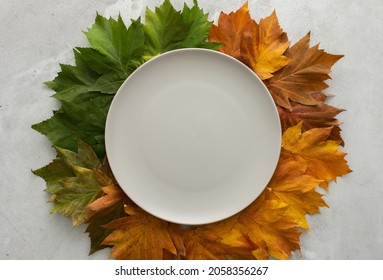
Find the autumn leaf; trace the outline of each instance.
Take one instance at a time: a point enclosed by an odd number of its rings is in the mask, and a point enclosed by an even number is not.
[[[73,226],[77,226],[83,223],[87,220],[87,215],[86,206],[97,198],[101,193],[101,186],[97,180],[96,180],[92,171],[88,169],[76,166],[73,167],[76,177],[69,177],[60,180],[61,189],[52,196],[49,201],[55,204],[54,205],[50,213],[60,213],[67,217],[71,217],[73,221]]]
[[[327,207],[327,205],[322,198],[322,194],[318,193],[315,189],[322,182],[306,174],[307,168],[307,164],[302,160],[284,159],[280,160],[272,178],[268,185],[266,194],[268,199],[272,199],[287,204],[288,206],[287,214],[296,220],[299,226],[307,230],[309,229],[306,218],[306,214],[314,214],[319,213],[321,207]]]
[[[109,246],[102,244],[104,240],[112,231],[103,227],[112,221],[123,217],[127,215],[124,212],[124,202],[128,199],[125,193],[113,181],[110,181],[111,184],[101,188],[104,194],[96,200],[91,203],[86,207],[87,213],[87,222],[89,224],[86,230],[89,234],[91,241],[91,245],[90,254]]]
[[[194,260],[212,260],[225,259],[225,255],[227,254],[227,250],[225,249],[225,245],[219,242],[221,238],[216,230],[212,229],[208,226],[203,226],[201,227],[196,227],[188,229],[182,233],[182,238],[184,242],[186,251],[185,259]]]
[[[260,20],[259,24],[250,18],[247,1],[242,7],[235,12],[227,14],[221,12],[217,25],[213,25],[210,31],[209,40],[213,42],[223,42],[223,46],[219,50],[243,62],[256,72],[261,79],[267,79],[272,77],[272,73],[284,67],[290,60],[283,55],[289,45],[286,33],[280,28],[275,11],[269,16]]]
[[[221,12],[220,17],[219,15],[218,25],[212,25],[209,35],[209,41],[219,43],[223,43],[223,46],[218,50],[229,55],[241,61],[241,57],[242,57],[240,48],[244,30],[245,30],[250,23],[255,21],[251,19],[248,8],[248,3],[246,2],[242,7],[235,12],[232,12],[228,14]]]
[[[94,252],[96,248],[101,249],[94,244],[101,243],[110,232],[105,233],[100,235],[101,232],[105,232],[105,229],[99,227],[97,223],[105,224],[116,218],[120,217],[120,212],[118,207],[124,205],[115,200],[116,204],[110,204],[102,209],[91,214],[88,206],[100,199],[105,199],[102,195],[105,189],[109,190],[114,183],[107,166],[105,162],[102,166],[95,153],[89,145],[78,139],[76,152],[56,147],[58,157],[46,166],[37,170],[33,171],[33,173],[43,178],[47,182],[47,187],[46,191],[52,195],[49,201],[53,203],[52,213],[61,213],[65,216],[72,218],[74,226],[84,223],[92,223],[87,227],[90,233],[92,244],[91,252]],[[95,242],[96,236],[100,236],[101,241]],[[89,221],[90,215],[98,219],[93,220]]]
[[[53,195],[49,199],[54,205],[50,213],[60,213],[67,217],[72,217],[74,227],[87,221],[88,215],[87,206],[99,197],[102,193],[102,188],[106,183],[105,179],[100,170],[101,166],[97,156],[90,146],[78,139],[78,153],[57,147],[56,148],[58,158],[48,165],[32,172],[44,179],[47,184],[47,192]]]
[[[36,170],[32,171],[34,174],[44,179],[47,186],[46,191],[50,194],[54,194],[61,190],[62,188],[61,180],[67,178],[72,178],[76,176],[73,166],[82,167],[89,169],[93,169],[100,168],[101,164],[93,150],[86,143],[81,140],[77,140],[77,148],[78,152],[76,153],[72,151],[56,147],[57,156],[58,157],[46,166]]]
[[[229,234],[223,234],[220,239],[220,242],[224,247],[227,251],[225,257],[227,259],[249,260],[253,260],[257,259],[253,253],[258,247],[250,240],[249,236],[243,234],[237,229],[232,229]]]
[[[295,219],[290,216],[287,212],[289,207],[287,204],[277,200],[258,200],[238,214],[233,217],[223,221],[217,227],[221,236],[226,240],[230,240],[238,231],[251,242],[254,246],[252,253],[256,259],[267,259],[271,256],[278,259],[287,259],[293,251],[299,249],[299,240],[300,232],[297,228],[298,224]]]
[[[111,250],[111,257],[117,259],[134,259],[138,260],[159,259],[163,259],[164,254],[164,250],[166,250],[172,254],[177,256],[177,250],[172,238],[169,223],[153,216],[147,213],[132,203],[126,203],[125,211],[128,216],[115,220],[104,226],[107,229],[112,230],[111,234],[104,239],[103,245],[113,246]],[[173,230],[172,234],[175,234]]]
[[[330,78],[331,67],[343,56],[329,54],[322,50],[316,45],[310,48],[309,46],[310,40],[310,34],[308,34],[286,51],[285,55],[290,61],[286,66],[277,72],[269,80],[265,81],[267,86],[275,101],[278,105],[287,109],[292,110],[290,100],[299,103],[307,105],[317,105],[321,103],[312,96],[321,92],[328,87],[325,81]]]
[[[309,130],[313,128],[328,127],[333,127],[333,128],[329,137],[329,140],[341,141],[341,144],[343,144],[343,140],[340,133],[341,129],[339,127],[340,121],[335,118],[338,114],[344,111],[343,109],[340,109],[333,106],[322,103],[315,106],[304,105],[294,102],[290,102],[291,106],[291,110],[286,109],[278,106],[278,110],[283,132],[287,130],[288,128],[296,125],[301,122],[303,131]]]
[[[122,217],[126,216],[124,209],[124,201],[118,201],[114,204],[110,204],[109,207],[104,208],[103,210],[91,213],[88,212],[88,217],[91,216],[87,221],[88,225],[86,231],[89,235],[91,241],[90,250],[90,255],[97,251],[110,246],[102,244],[105,238],[112,233],[112,230],[104,228],[104,226],[109,223]],[[89,211],[89,208],[86,209]]]
[[[106,211],[110,208],[115,207],[115,205],[123,202],[127,199],[126,195],[121,189],[121,188],[115,185],[108,185],[106,186],[101,188],[104,194],[104,195],[97,199],[87,206],[88,214],[88,218],[92,217],[92,216],[101,212]]]
[[[86,205],[87,215],[87,221],[88,225],[86,231],[89,235],[91,241],[90,254],[109,246],[102,244],[105,238],[113,232],[103,226],[112,221],[126,216],[124,209],[125,202],[129,200],[126,195],[118,185],[113,175],[108,162],[106,158],[101,167],[94,170],[95,176],[99,182],[103,185],[102,189],[102,195],[87,206]]]
[[[289,59],[283,55],[289,46],[289,42],[286,34],[279,25],[275,11],[269,16],[260,20],[259,25],[255,21],[251,21],[244,30],[242,36],[240,45],[242,61],[246,64],[263,80],[271,78],[273,73],[287,65],[289,63]]]
[[[185,259],[194,260],[203,260],[238,259],[255,259],[251,252],[255,247],[237,230],[233,230],[230,235],[220,236],[220,232],[215,227],[210,225],[200,227],[189,229],[183,232],[182,238],[184,240],[186,251]]]
[[[303,132],[302,131],[302,123],[299,124],[286,130],[282,138],[282,147],[281,158],[283,159],[294,158],[298,160],[303,160],[307,165],[307,169],[306,174],[323,181],[320,186],[327,188],[330,180],[336,181],[337,177],[345,175],[351,171],[345,159],[345,153],[339,150],[340,141],[327,140],[331,133],[332,128],[316,128]]]
[[[212,26],[208,39],[215,42],[221,42],[225,43],[219,50],[240,60],[249,66],[260,78],[264,80],[277,105],[281,120],[283,131],[303,120],[303,130],[319,127],[336,127],[332,130],[330,139],[343,141],[340,134],[339,121],[334,117],[343,110],[323,103],[326,97],[322,91],[328,87],[325,80],[330,78],[329,74],[334,63],[343,56],[328,54],[316,46],[309,48],[310,33],[289,49],[289,43],[286,33],[281,29],[275,12],[258,23],[251,19],[247,2],[238,11],[227,14],[221,13],[217,25]]]

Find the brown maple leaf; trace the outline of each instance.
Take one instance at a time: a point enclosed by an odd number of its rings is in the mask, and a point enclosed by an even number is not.
[[[303,160],[307,165],[307,169],[306,174],[323,181],[320,185],[327,189],[329,180],[336,180],[337,177],[345,175],[351,171],[345,159],[345,153],[339,150],[340,141],[327,140],[331,133],[332,128],[316,128],[303,132],[302,131],[302,123],[299,124],[286,130],[283,135],[282,140],[282,144],[281,159],[290,159]]]
[[[329,86],[324,81],[330,78],[329,73],[331,72],[331,68],[343,55],[334,55],[327,53],[316,45],[310,48],[309,46],[310,40],[310,33],[309,33],[285,52],[285,56],[290,59],[289,64],[274,74],[274,76],[265,82],[276,103],[280,106],[285,108],[291,110],[290,100],[307,105],[316,105],[322,103],[313,97],[314,95],[320,93]]]
[[[333,128],[329,137],[329,140],[340,140],[342,146],[344,143],[340,133],[341,129],[339,127],[340,121],[335,118],[338,114],[344,111],[344,110],[323,103],[315,106],[310,106],[301,104],[294,102],[290,102],[291,110],[286,109],[278,106],[278,110],[283,132],[287,130],[288,128],[296,125],[301,122],[303,131],[309,130],[313,128],[328,127],[333,127]]]
[[[167,222],[149,214],[131,202],[125,205],[125,211],[128,216],[115,220],[104,226],[107,229],[112,230],[112,233],[105,238],[102,245],[112,246],[110,257],[117,259],[133,259],[137,260],[164,259],[164,249],[177,257],[177,249],[173,241],[176,237],[171,236],[177,234],[175,231],[170,231],[170,224]]]
[[[241,53],[241,60],[247,65],[263,80],[271,78],[273,73],[285,66],[289,63],[289,59],[283,55],[289,46],[290,43],[285,32],[284,33],[280,26],[275,11],[269,16],[260,20],[259,24],[252,20],[246,27],[242,35],[240,47]]]
[[[242,7],[235,12],[232,12],[228,14],[221,12],[218,21],[218,25],[212,25],[209,35],[209,41],[223,43],[223,46],[218,50],[229,55],[237,59],[241,60],[241,52],[240,48],[242,36],[244,31],[247,27],[250,22],[255,22],[251,19],[248,8],[248,3],[246,2]]]

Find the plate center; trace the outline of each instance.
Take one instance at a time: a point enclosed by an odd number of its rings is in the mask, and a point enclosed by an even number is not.
[[[193,80],[187,80],[162,88],[157,95],[146,107],[143,111],[140,128],[139,143],[139,148],[146,166],[151,173],[170,187],[194,190],[204,188],[211,188],[218,185],[236,172],[244,160],[245,152],[248,148],[249,137],[248,132],[248,122],[236,100],[231,97],[232,94],[228,93],[218,85],[212,83]]]

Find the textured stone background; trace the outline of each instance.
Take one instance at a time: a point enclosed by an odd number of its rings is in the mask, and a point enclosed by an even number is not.
[[[135,18],[143,14],[145,6],[153,7],[163,1],[157,0],[28,0],[1,1],[0,17],[0,185],[0,259],[105,259],[109,253],[107,249],[88,257],[89,237],[84,233],[85,227],[72,228],[70,220],[57,215],[50,215],[43,181],[29,171],[47,164],[55,155],[47,139],[31,129],[31,125],[49,117],[58,104],[48,96],[53,93],[41,84],[55,77],[59,63],[72,63],[72,47],[86,45],[86,40],[81,31],[92,25],[96,12],[115,16],[120,11],[124,19]],[[379,0],[359,1],[337,0],[249,0],[249,7],[255,19],[267,16],[275,8],[281,24],[293,44],[311,30],[313,44],[319,43],[326,51],[346,55],[333,69],[332,78],[327,93],[335,95],[330,101],[336,106],[348,109],[340,115],[349,163],[354,172],[332,185],[325,197],[330,209],[322,209],[322,214],[309,217],[310,232],[302,234],[301,251],[293,256],[297,259],[383,259],[383,171],[383,140],[381,107],[383,82],[381,71],[383,67],[383,19],[383,3]],[[209,0],[199,0],[200,4],[210,15],[212,19],[217,19],[220,10],[227,12],[238,9],[245,1]],[[180,9],[184,1],[171,0]]]

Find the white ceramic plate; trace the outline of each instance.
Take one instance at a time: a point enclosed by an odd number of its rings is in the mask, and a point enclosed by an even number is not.
[[[181,224],[203,224],[225,219],[242,210],[258,197],[269,181],[274,171],[280,154],[281,138],[280,120],[274,103],[267,89],[262,82],[250,69],[240,62],[219,52],[200,49],[183,49],[166,53],[146,63],[134,72],[123,84],[113,100],[108,114],[106,126],[106,149],[111,168],[120,186],[135,203],[148,212],[162,219]]]

